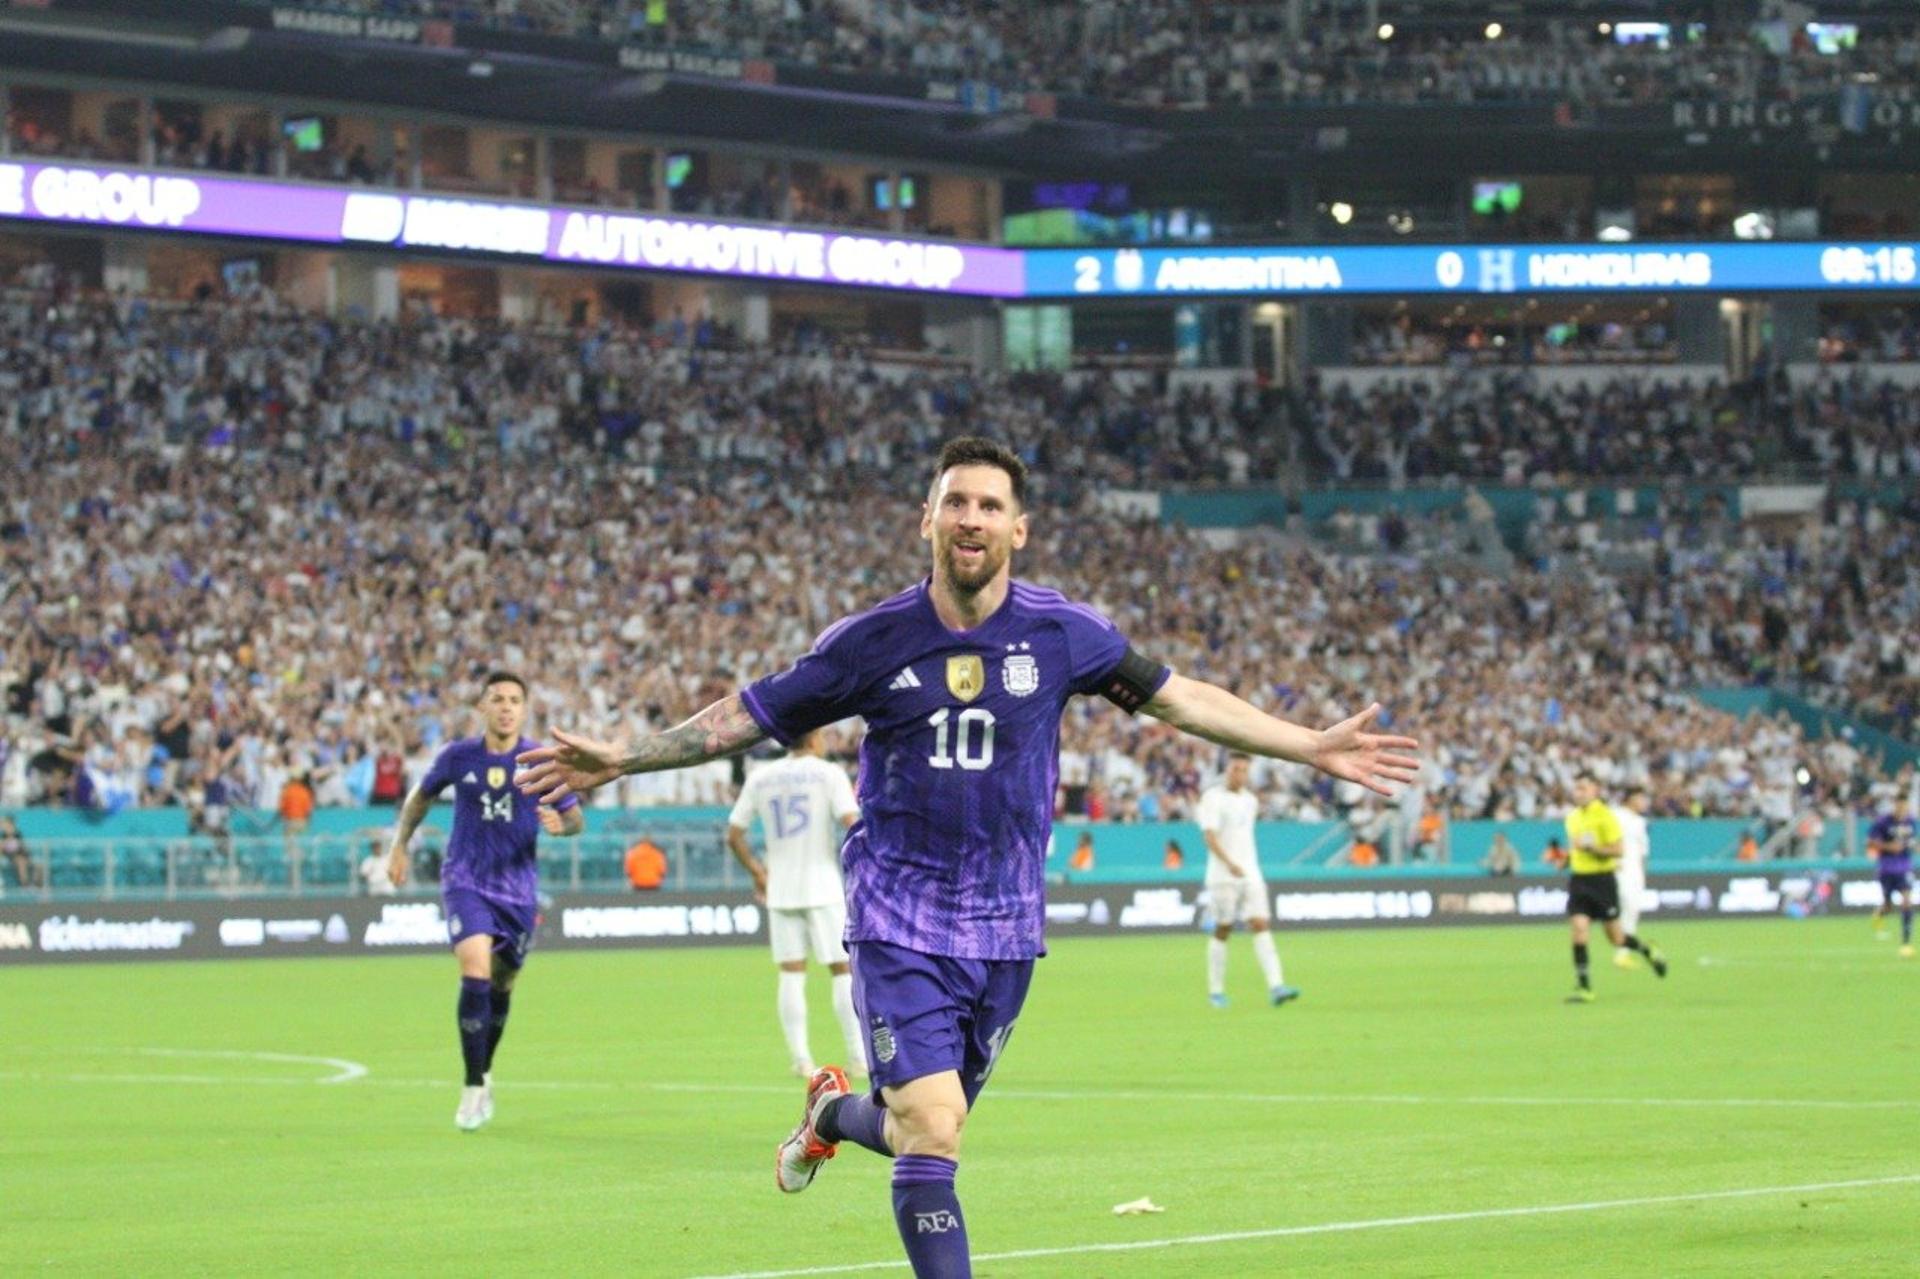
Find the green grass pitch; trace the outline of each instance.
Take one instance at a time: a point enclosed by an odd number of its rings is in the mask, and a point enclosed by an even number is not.
[[[1564,931],[1546,926],[1283,934],[1280,950],[1305,999],[1278,1011],[1265,1005],[1247,943],[1234,939],[1228,1011],[1205,1003],[1201,936],[1064,941],[1041,963],[1024,1017],[966,1135],[960,1186],[980,1277],[1359,1275],[1913,1275],[1920,1267],[1909,1224],[1920,1205],[1920,1145],[1913,1137],[1920,961],[1903,962],[1859,920],[1717,922],[1649,928],[1676,960],[1671,980],[1597,966],[1598,1004],[1564,1007],[1570,975]],[[498,1118],[473,1136],[456,1132],[455,968],[450,957],[26,967],[0,977],[0,1255],[9,1274],[542,1274],[686,1277],[766,1272],[885,1273],[898,1258],[884,1162],[849,1146],[800,1197],[775,1192],[771,1153],[799,1110],[775,1025],[773,968],[762,950],[539,954],[523,980],[497,1070]],[[817,1053],[836,1043],[823,975],[810,988]],[[1117,1218],[1111,1207],[1147,1195],[1164,1214]]]

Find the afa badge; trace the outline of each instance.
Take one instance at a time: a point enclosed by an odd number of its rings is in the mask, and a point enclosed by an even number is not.
[[[1004,657],[1002,666],[1003,684],[1009,694],[1022,697],[1032,694],[1039,689],[1039,674],[1035,658],[1029,654],[1017,654]]]
[[[970,702],[978,697],[984,689],[984,665],[981,657],[977,655],[952,656],[947,659],[946,674],[948,690],[961,702]]]
[[[489,789],[499,790],[506,785],[507,775],[505,768],[496,766],[488,769],[486,776],[486,783]]]

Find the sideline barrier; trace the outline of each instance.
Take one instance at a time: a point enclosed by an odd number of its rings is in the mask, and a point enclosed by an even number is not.
[[[383,898],[245,899],[191,902],[0,905],[0,966],[46,961],[185,958],[196,959],[433,952],[447,946],[447,920],[435,898]],[[1273,915],[1278,927],[1385,927],[1553,921],[1565,913],[1565,880],[1395,876],[1370,882],[1352,878],[1288,880],[1274,890]],[[765,943],[766,912],[746,894],[665,894],[627,895],[560,894],[543,903],[535,937],[536,951]],[[1879,887],[1869,871],[1818,872],[1798,869],[1741,874],[1655,875],[1642,905],[1649,921],[1787,914],[1810,902],[1816,913],[1864,911],[1879,903]],[[1049,938],[1197,931],[1210,923],[1200,884],[1057,885],[1048,891]]]
[[[307,834],[288,841],[272,813],[235,809],[227,838],[187,834],[185,811],[173,808],[100,815],[68,809],[13,809],[30,853],[45,874],[45,886],[23,890],[0,870],[0,902],[179,901],[213,897],[306,899],[365,895],[355,871],[362,857],[383,843],[394,809],[319,809]],[[623,851],[640,837],[651,840],[668,854],[667,890],[677,892],[744,892],[749,881],[724,845],[727,808],[589,809],[584,835],[541,841],[541,882],[548,891],[626,893]],[[1257,829],[1262,865],[1270,882],[1307,878],[1477,877],[1495,833],[1504,833],[1520,852],[1522,873],[1553,874],[1539,858],[1549,839],[1564,833],[1558,820],[1464,821],[1450,824],[1440,860],[1364,869],[1326,863],[1346,850],[1351,833],[1341,823],[1262,822]],[[1077,885],[1150,883],[1191,885],[1203,877],[1206,853],[1198,829],[1192,822],[1100,823],[1058,821],[1047,873],[1056,881]],[[1737,845],[1754,823],[1734,819],[1656,820],[1650,823],[1654,872],[1735,872]],[[1859,864],[1836,860],[1859,848],[1862,822],[1828,822],[1817,847],[1824,864],[1851,869]],[[424,823],[423,868],[435,862],[451,819],[442,805]],[[1082,832],[1093,834],[1094,865],[1085,871],[1066,868]],[[1163,860],[1168,842],[1178,843],[1184,864],[1169,870]],[[1791,865],[1803,872],[1816,863],[1798,860]]]

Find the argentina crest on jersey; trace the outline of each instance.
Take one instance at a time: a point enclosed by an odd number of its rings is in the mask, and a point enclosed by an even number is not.
[[[1022,697],[1032,694],[1039,689],[1039,673],[1036,659],[1029,653],[1008,654],[1003,660],[1002,669],[1003,686],[1009,694]]]

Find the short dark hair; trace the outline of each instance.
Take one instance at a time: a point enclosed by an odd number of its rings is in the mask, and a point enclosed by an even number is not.
[[[524,699],[528,692],[527,684],[521,677],[514,673],[502,670],[496,670],[487,674],[483,682],[482,689],[482,694],[495,685],[503,683],[511,683],[518,686]]]
[[[999,443],[982,437],[968,436],[949,440],[941,447],[929,490],[937,488],[940,478],[950,469],[960,466],[993,466],[1008,474],[1015,503],[1023,509],[1026,504],[1027,467],[1017,454]]]

